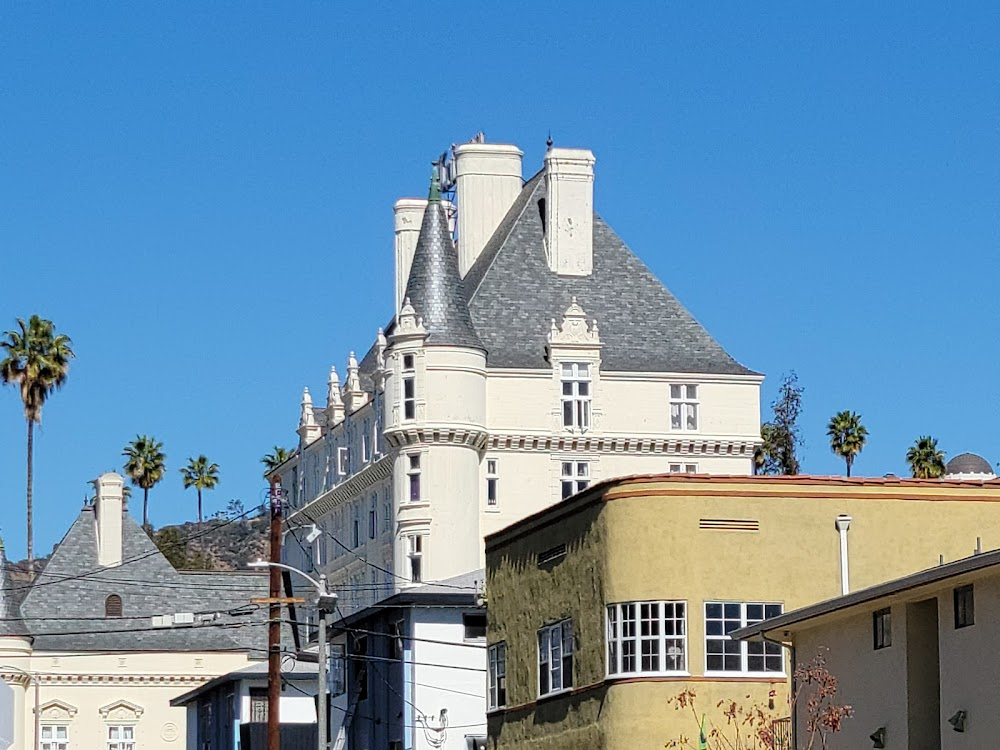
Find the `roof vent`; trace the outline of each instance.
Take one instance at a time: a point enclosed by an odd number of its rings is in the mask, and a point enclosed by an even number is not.
[[[760,528],[759,521],[750,519],[700,519],[699,524],[699,528],[703,530],[724,530],[750,532],[759,532]]]
[[[537,561],[538,565],[541,566],[551,563],[565,556],[567,551],[566,544],[560,544],[543,552],[539,553]]]

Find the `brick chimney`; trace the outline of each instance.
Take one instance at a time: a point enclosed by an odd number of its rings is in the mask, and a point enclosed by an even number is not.
[[[125,510],[123,496],[124,478],[116,473],[110,471],[93,481],[96,491],[94,509],[97,534],[98,556],[98,564],[103,567],[115,567],[121,565],[123,557],[123,514]]]

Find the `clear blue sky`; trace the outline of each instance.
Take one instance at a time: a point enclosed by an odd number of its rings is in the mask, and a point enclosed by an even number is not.
[[[44,554],[59,540],[84,500],[91,477],[121,466],[121,448],[138,432],[164,440],[170,475],[150,496],[155,525],[194,517],[195,497],[182,489],[178,468],[201,451],[222,466],[222,483],[205,501],[212,512],[236,496],[253,505],[263,489],[259,457],[276,443],[292,446],[302,385],[322,399],[330,364],[343,368],[349,349],[365,350],[392,309],[392,201],[424,192],[431,158],[477,131],[523,146],[527,174],[539,166],[549,129],[558,145],[591,147],[597,155],[596,208],[736,358],[766,375],[765,408],[782,373],[795,369],[805,387],[805,470],[814,474],[843,471],[826,446],[825,422],[836,409],[857,409],[870,427],[870,444],[857,462],[858,473],[903,472],[905,448],[920,434],[932,433],[950,455],[969,449],[1000,461],[996,285],[1000,232],[1000,7],[995,3],[787,4],[705,3],[592,4],[242,3],[18,3],[6,3],[0,25],[0,329],[12,328],[15,317],[40,312],[73,338],[77,352],[67,387],[50,400],[36,445],[36,550]],[[6,481],[2,531],[12,558],[24,554],[24,424],[15,390],[0,391],[0,469]]]

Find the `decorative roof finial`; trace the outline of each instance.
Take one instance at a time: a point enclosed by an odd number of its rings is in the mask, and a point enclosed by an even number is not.
[[[546,142],[547,150],[551,150],[551,149],[553,145],[553,140],[551,134],[551,130],[549,130],[548,137]]]
[[[437,165],[435,164],[432,175],[428,200],[429,203],[439,203],[441,199],[440,194],[440,185]]]

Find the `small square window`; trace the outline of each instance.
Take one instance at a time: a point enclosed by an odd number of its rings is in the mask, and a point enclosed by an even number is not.
[[[974,624],[974,598],[973,585],[970,584],[954,589],[954,617],[956,629],[970,626]]]
[[[463,614],[464,640],[482,640],[486,638],[487,628],[487,618],[485,614],[476,613],[472,614]]]
[[[873,613],[873,648],[877,650],[891,646],[891,611],[888,607],[877,611]]]

